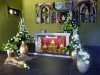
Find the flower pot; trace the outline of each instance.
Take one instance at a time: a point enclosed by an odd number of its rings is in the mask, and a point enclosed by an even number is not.
[[[28,46],[27,45],[23,40],[20,46],[20,55],[24,55],[28,53]]]
[[[13,50],[7,50],[7,53],[8,57],[11,57],[11,55],[13,52]]]
[[[86,71],[89,69],[90,63],[87,63],[85,62],[88,61],[89,62],[89,60],[84,61],[79,60],[78,59],[76,63],[78,71],[82,73],[88,72]]]

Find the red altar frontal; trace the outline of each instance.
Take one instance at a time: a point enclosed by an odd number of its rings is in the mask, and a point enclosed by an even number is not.
[[[35,44],[36,52],[46,53],[59,54],[64,54],[64,48],[68,46],[69,42],[69,35],[71,34],[67,33],[36,33],[35,36]]]

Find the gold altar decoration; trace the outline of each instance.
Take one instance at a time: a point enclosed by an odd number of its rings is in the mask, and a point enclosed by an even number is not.
[[[58,51],[58,52],[63,54],[64,52],[64,44],[62,43],[61,42],[59,50]]]
[[[63,50],[64,48],[64,44],[60,44],[60,48],[58,49]]]
[[[42,42],[40,43],[42,43],[41,48],[41,52],[48,53],[60,54],[64,54],[64,47],[65,49],[64,44],[64,40],[63,39],[65,38],[61,37],[60,41],[59,39],[52,38],[49,40]]]
[[[57,48],[57,46],[54,40],[55,39],[52,39],[49,46],[48,47],[49,52],[54,53]]]
[[[48,49],[46,44],[45,43],[42,47],[43,52],[46,52],[47,50]]]
[[[20,46],[20,54],[23,55],[27,54],[28,52],[28,46],[27,45],[23,40]]]

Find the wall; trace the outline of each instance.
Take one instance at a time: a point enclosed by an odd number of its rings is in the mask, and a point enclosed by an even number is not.
[[[14,35],[16,34],[18,27],[18,18],[16,16],[8,15],[7,10],[7,6],[8,6],[22,10],[23,8],[23,13],[25,20],[25,22],[30,33],[33,33],[41,31],[43,29],[48,29],[49,32],[59,32],[60,30],[61,25],[53,24],[36,24],[35,21],[35,4],[42,2],[50,2],[63,1],[61,0],[22,0],[24,1],[18,0],[8,0],[8,2],[5,2],[5,0],[0,0],[0,44],[7,41],[9,39]],[[100,23],[99,18],[100,20],[100,14],[99,16],[100,12],[100,0],[98,0],[97,15],[97,21],[96,23],[82,24],[81,22],[80,31],[81,29],[80,34],[82,36],[80,36],[82,44],[87,45],[100,45]]]
[[[51,24],[36,24],[35,21],[35,4],[42,2],[50,2],[65,1],[63,0],[30,0],[26,1],[28,0],[23,0],[22,4],[23,3],[22,7],[23,5],[23,10],[25,21],[27,25],[27,27],[30,33],[33,33],[41,31],[42,29],[46,29],[50,32],[59,32],[60,30],[61,25]],[[98,0],[97,5],[98,5],[97,12],[97,22],[96,23],[92,23],[86,24],[81,23],[80,30],[80,35],[82,36],[80,36],[82,44],[85,45],[100,45],[100,33],[99,35],[100,31],[100,23],[99,18],[100,20],[100,14],[99,16],[100,12],[100,3],[99,5],[100,1],[100,0]]]
[[[80,33],[81,37],[80,36],[82,43],[82,44],[87,45],[89,45],[100,46],[100,3],[99,5],[100,1],[100,0],[98,0],[97,5],[97,16],[96,23],[82,24],[81,22],[80,31],[81,29]]]
[[[7,10],[8,6],[15,8],[19,9],[17,8],[22,9],[21,6],[22,2],[21,4],[21,0],[12,0],[14,1],[10,0],[8,3],[6,0],[0,0],[0,45],[5,42],[7,42],[7,40],[11,38],[11,37],[15,35],[18,30],[18,17],[17,17],[13,15],[8,14],[8,8]]]
[[[41,3],[42,1],[42,3],[45,2],[46,3],[51,2],[55,2],[60,1],[60,2],[64,0],[30,0],[26,1],[28,0],[23,0],[22,4],[23,2],[23,11],[24,15],[23,13],[25,20],[25,21],[27,25],[29,32],[32,33],[40,32],[41,30],[46,29],[50,32],[59,32],[60,30],[60,25],[54,24],[36,24],[35,19],[36,18],[35,15],[35,4]]]

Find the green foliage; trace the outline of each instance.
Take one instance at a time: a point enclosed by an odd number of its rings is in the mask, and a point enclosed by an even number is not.
[[[18,43],[18,39],[20,41],[21,40],[22,41],[33,42],[34,38],[31,36],[30,35],[28,31],[27,32],[27,28],[24,22],[24,20],[25,19],[21,18],[19,24],[19,31],[15,37]]]
[[[2,46],[2,44],[0,44],[0,51],[3,51]]]
[[[70,44],[66,47],[65,47],[64,51],[67,52],[70,50],[74,49],[73,48],[72,44]]]
[[[25,41],[31,43],[29,42],[34,42],[34,37],[30,36],[30,34],[28,32],[24,23],[24,19],[22,18],[21,17],[19,24],[19,32],[13,37],[9,40],[8,41],[8,42],[2,45],[2,49],[5,50],[16,50],[17,49],[17,45],[22,41]]]
[[[65,46],[64,51],[65,53],[69,51],[70,50],[66,47]]]
[[[17,65],[18,65],[19,68],[23,69],[27,69],[27,70],[31,68],[23,61],[18,61]]]
[[[73,29],[73,26],[70,20],[67,22],[67,20],[64,24],[63,31],[68,31],[66,32],[71,33]]]
[[[7,50],[11,50],[12,51],[17,49],[17,48],[16,44],[8,42],[7,43],[2,45],[2,48],[5,52]]]

